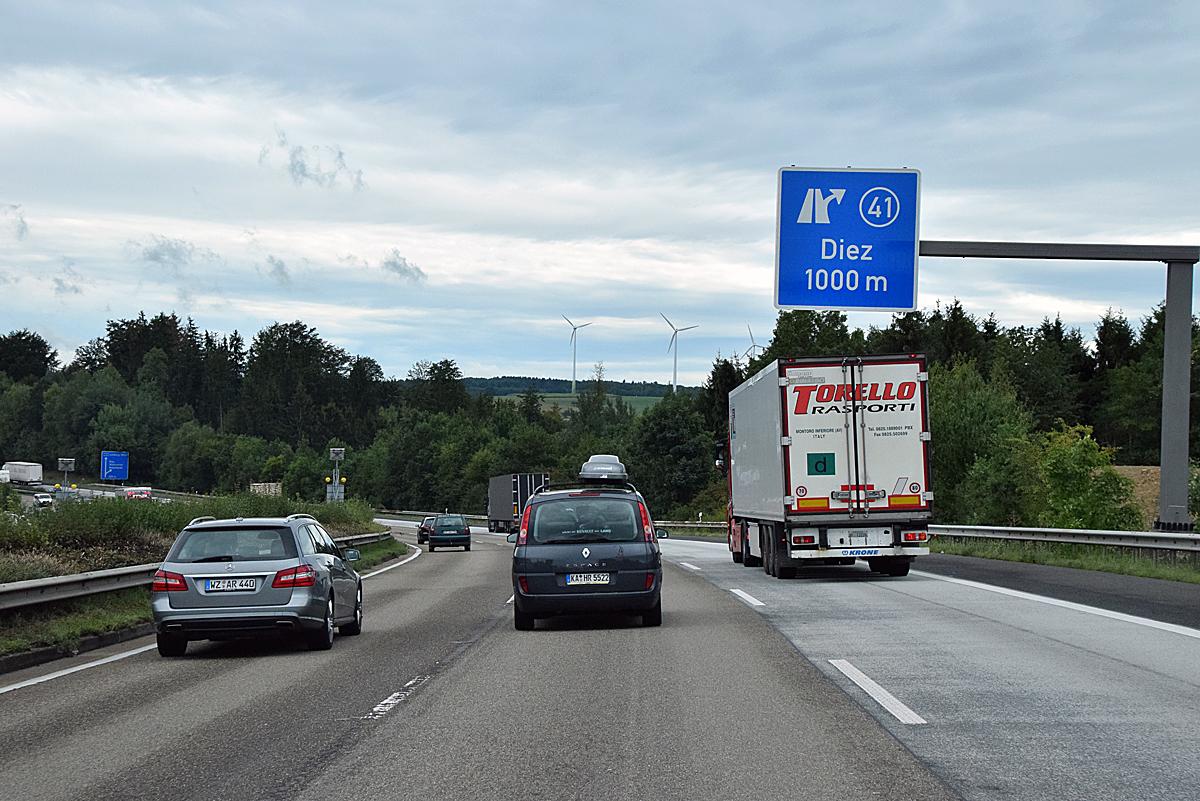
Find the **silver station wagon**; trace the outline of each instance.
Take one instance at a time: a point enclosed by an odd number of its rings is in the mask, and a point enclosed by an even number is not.
[[[192,640],[220,640],[276,634],[297,637],[313,650],[332,648],[335,626],[345,635],[359,635],[362,625],[362,578],[349,564],[360,557],[355,549],[341,549],[315,519],[308,515],[292,515],[286,518],[195,519],[179,534],[151,585],[151,599],[159,653],[164,656],[182,656]]]

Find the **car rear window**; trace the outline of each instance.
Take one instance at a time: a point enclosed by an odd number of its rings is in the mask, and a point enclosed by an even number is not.
[[[634,541],[639,539],[641,534],[637,520],[638,510],[631,500],[591,497],[578,497],[538,503],[532,510],[532,540],[540,543],[596,541]]]
[[[466,526],[463,516],[442,516],[437,518],[435,525],[440,529],[460,529]]]
[[[206,528],[184,530],[179,537],[169,553],[166,561],[187,563],[233,561],[265,561],[296,558],[297,554],[294,539],[289,528]]]

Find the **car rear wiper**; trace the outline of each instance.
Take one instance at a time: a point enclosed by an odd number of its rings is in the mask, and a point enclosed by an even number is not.
[[[236,557],[232,555],[221,555],[219,556],[213,556],[205,557],[200,559],[192,560],[192,563],[219,562],[226,561],[233,561]]]

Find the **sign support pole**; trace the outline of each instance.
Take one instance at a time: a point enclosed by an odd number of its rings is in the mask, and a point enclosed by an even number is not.
[[[1168,262],[1167,269],[1163,374],[1161,447],[1161,467],[1159,515],[1155,525],[1159,530],[1184,531],[1193,529],[1188,508],[1190,411],[1190,382],[1192,347],[1192,310],[1193,264],[1185,262]]]

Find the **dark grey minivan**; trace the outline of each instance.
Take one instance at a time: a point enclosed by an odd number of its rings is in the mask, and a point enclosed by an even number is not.
[[[638,613],[644,626],[662,625],[661,597],[662,567],[658,538],[667,532],[654,528],[645,500],[627,480],[627,472],[616,456],[596,455],[582,466],[578,484],[563,488],[546,487],[531,496],[522,514],[519,532],[507,538],[516,545],[513,558],[514,625],[517,630],[533,630],[537,618],[588,613]]]
[[[182,656],[190,640],[217,640],[285,633],[302,639],[311,650],[332,648],[335,626],[345,636],[362,632],[362,579],[349,563],[359,559],[357,550],[340,548],[311,515],[298,514],[283,518],[195,519],[180,533],[151,584],[151,599],[158,649],[163,656]]]

